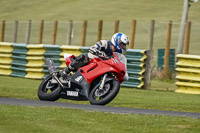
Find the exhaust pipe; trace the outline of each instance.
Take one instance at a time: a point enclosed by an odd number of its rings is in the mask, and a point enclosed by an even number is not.
[[[46,62],[46,64],[51,75],[52,74],[54,73],[59,71],[55,68],[55,65],[52,59],[47,59]]]
[[[58,70],[56,68],[54,63],[52,59],[47,59],[46,62],[46,64],[50,73],[51,75],[52,73],[52,75],[61,86],[63,89],[64,87],[64,86],[58,78],[56,72],[58,72]]]

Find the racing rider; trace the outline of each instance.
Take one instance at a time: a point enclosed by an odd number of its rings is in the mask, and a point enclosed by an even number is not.
[[[113,53],[113,52],[117,52],[121,54],[125,54],[127,48],[126,47],[128,44],[129,46],[129,39],[127,35],[123,33],[116,33],[112,36],[111,40],[101,40],[99,41],[94,45],[89,48],[89,53],[80,55],[61,72],[61,74],[63,77],[67,76],[68,73],[70,73],[70,71],[74,71],[79,69],[80,67],[84,66],[89,63],[91,59],[100,57],[101,58],[105,59],[109,59],[109,57],[112,57]],[[128,80],[128,76],[127,71],[125,77],[124,75],[124,80]],[[125,62],[127,62],[126,60]]]

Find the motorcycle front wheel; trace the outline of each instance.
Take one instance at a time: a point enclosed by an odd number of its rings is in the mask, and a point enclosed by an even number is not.
[[[112,101],[116,96],[118,93],[120,89],[120,85],[119,81],[115,80],[110,80],[112,81],[109,81],[105,83],[103,88],[101,89],[100,90],[99,85],[94,86],[94,87],[91,91],[89,95],[89,100],[90,104],[95,105],[105,105]]]
[[[55,101],[59,99],[59,94],[61,90],[61,87],[57,84],[53,84],[51,83],[52,79],[52,76],[50,75],[44,79],[40,85],[38,89],[38,97],[40,100],[49,101]]]

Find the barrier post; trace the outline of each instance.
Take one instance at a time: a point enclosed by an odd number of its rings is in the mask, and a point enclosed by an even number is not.
[[[152,68],[151,70],[151,64],[153,57],[153,50],[147,50],[146,53],[147,59],[145,61],[145,66],[144,81],[144,85],[143,89],[150,89],[151,85],[151,72]]]
[[[31,22],[33,21],[29,20],[27,26],[27,31],[25,40],[26,44],[29,44],[30,40],[31,28]]]
[[[52,38],[52,44],[56,44],[56,40],[57,32],[58,22],[57,19],[54,23],[54,28]]]
[[[130,39],[130,43],[129,47],[130,49],[134,49],[135,33],[136,33],[136,20],[132,20],[131,34]]]
[[[146,53],[147,57],[145,65],[145,69],[144,80],[144,89],[150,89],[151,85],[151,70],[152,70],[151,66],[153,58],[153,40],[154,34],[155,20],[151,20],[150,31],[150,35],[148,47],[149,47]]]
[[[118,33],[119,29],[119,22],[120,24],[119,20],[116,20],[115,23],[114,34],[117,33]]]
[[[188,21],[186,25],[186,29],[184,43],[184,49],[183,54],[189,54],[189,49],[190,37],[191,25],[191,21]]]
[[[166,44],[165,48],[164,63],[163,76],[164,78],[168,78],[169,76],[169,59],[170,45],[171,37],[172,25],[172,21],[169,21],[167,28]]]
[[[44,24],[44,20],[41,20],[40,25],[39,39],[38,43],[41,44],[42,44],[43,40],[43,34]]]
[[[5,31],[5,27],[6,23],[5,20],[2,20],[2,25],[1,29],[2,27],[1,32],[1,40],[0,41],[3,42],[4,42]]]
[[[14,27],[13,41],[15,44],[17,42],[17,38],[18,30],[18,20],[15,20]]]
[[[87,23],[86,19],[83,23],[82,28],[82,39],[81,46],[85,46],[86,36]]]
[[[102,34],[103,20],[99,20],[98,25],[98,32],[97,41],[101,40]]]

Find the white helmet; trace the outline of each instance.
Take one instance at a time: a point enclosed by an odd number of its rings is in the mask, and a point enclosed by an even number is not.
[[[111,39],[112,44],[114,45],[117,50],[117,52],[122,53],[124,54],[126,51],[126,45],[129,45],[129,39],[127,35],[123,33],[117,33],[113,35]]]

